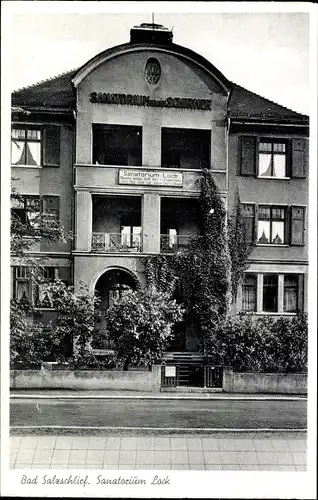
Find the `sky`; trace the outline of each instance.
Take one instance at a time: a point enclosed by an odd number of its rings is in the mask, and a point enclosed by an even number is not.
[[[309,114],[309,17],[307,13],[214,13],[210,12],[194,13],[161,13],[153,9],[156,23],[173,29],[175,43],[189,48],[204,56],[230,80],[250,90],[301,113]],[[151,22],[153,12],[143,12],[119,14],[95,13],[36,13],[14,14],[11,18],[11,38],[10,49],[11,71],[11,89],[15,90],[80,66],[96,54],[110,47],[129,41],[129,31],[132,26],[145,22]],[[60,2],[44,2],[51,4]]]

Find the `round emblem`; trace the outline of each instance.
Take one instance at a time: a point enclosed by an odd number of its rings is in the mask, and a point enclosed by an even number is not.
[[[154,58],[149,58],[146,64],[145,71],[145,78],[147,83],[151,85],[154,85],[158,83],[160,79],[161,75],[161,69],[160,64],[158,60]]]

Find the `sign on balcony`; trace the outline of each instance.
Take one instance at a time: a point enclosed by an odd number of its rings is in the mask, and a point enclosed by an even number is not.
[[[158,171],[158,170],[152,172],[148,171],[144,171],[125,169],[119,169],[119,184],[141,185],[164,186],[182,187],[183,183],[183,172]]]

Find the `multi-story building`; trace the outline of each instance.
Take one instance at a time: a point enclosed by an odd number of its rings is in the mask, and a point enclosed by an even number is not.
[[[40,242],[34,252],[48,261],[45,266],[47,278],[60,277],[77,288],[83,281],[92,292],[97,291],[103,298],[101,307],[107,308],[115,296],[128,287],[145,286],[144,256],[173,252],[187,245],[190,237],[199,233],[197,180],[202,168],[209,168],[229,211],[234,207],[237,189],[242,200],[248,237],[253,244],[245,279],[237,301],[237,310],[251,311],[256,315],[291,315],[307,306],[308,148],[309,118],[253,93],[230,81],[206,59],[191,50],[173,43],[172,32],[158,25],[144,24],[131,29],[131,42],[102,51],[79,69],[13,92],[12,157],[12,174],[14,185],[25,198],[16,208],[27,217],[29,207],[58,215],[66,231],[74,231],[74,242],[51,244]],[[25,294],[31,297],[32,293],[25,270],[14,255],[12,261],[12,295],[18,298]],[[185,335],[183,349],[196,351],[198,341],[194,333]]]

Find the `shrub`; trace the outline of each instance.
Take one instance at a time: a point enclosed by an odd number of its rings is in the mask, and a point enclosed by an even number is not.
[[[127,370],[129,365],[137,366],[144,365],[149,367],[154,363],[161,358],[164,351],[168,346],[173,336],[172,327],[176,322],[181,320],[183,311],[176,301],[171,299],[169,294],[158,291],[154,287],[141,291],[128,291],[122,298],[115,300],[113,305],[108,310],[105,317],[110,340],[114,342],[114,347],[117,353],[118,359],[122,361],[124,370]]]
[[[270,317],[262,317],[256,320],[251,315],[245,314],[229,319],[218,329],[217,334],[211,335],[206,343],[207,353],[214,364],[231,365],[237,371],[283,372],[282,373],[302,371],[307,370],[307,356],[308,338],[307,317],[303,312],[291,318],[280,318],[276,320]]]

